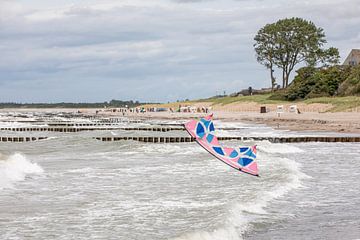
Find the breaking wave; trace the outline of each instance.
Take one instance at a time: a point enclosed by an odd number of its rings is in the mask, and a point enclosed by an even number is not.
[[[0,189],[8,188],[12,188],[14,183],[19,181],[23,181],[27,175],[32,174],[39,174],[43,173],[43,169],[37,163],[33,163],[30,161],[23,155],[19,153],[16,153],[9,156],[5,156],[0,153]]]
[[[299,148],[289,144],[279,143],[271,143],[267,141],[263,141],[258,147],[259,150],[268,153],[278,153],[282,154],[293,153],[300,153],[304,152],[303,150]]]
[[[301,171],[301,165],[294,160],[286,158],[282,158],[271,156],[272,154],[268,154],[264,153],[267,162],[266,165],[270,164],[276,160],[277,164],[282,167],[282,171],[286,171],[286,178],[281,180],[275,170],[267,173],[270,176],[265,177],[264,181],[272,181],[272,186],[267,189],[259,190],[253,198],[252,201],[237,203],[239,204],[232,205],[226,218],[222,224],[220,224],[218,228],[212,231],[198,231],[190,233],[187,233],[174,239],[175,240],[215,240],[219,239],[226,240],[242,240],[245,232],[251,230],[255,223],[264,221],[267,219],[271,219],[273,217],[265,210],[271,202],[283,196],[293,190],[302,187],[302,179],[308,178],[310,177]],[[301,149],[294,147],[292,149],[283,151],[286,152],[290,151],[297,152],[301,152]],[[273,152],[282,152],[283,148],[279,148]]]

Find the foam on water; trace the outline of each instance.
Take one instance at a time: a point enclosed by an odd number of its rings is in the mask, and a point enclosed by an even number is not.
[[[263,141],[258,147],[258,149],[264,152],[269,153],[278,153],[282,154],[293,153],[299,153],[304,152],[303,150],[290,144],[278,143],[273,144],[268,141]]]
[[[240,122],[225,122],[216,120],[212,121],[214,122],[215,128],[250,128],[253,127],[249,124]]]
[[[194,145],[186,145],[182,144],[178,145],[172,144],[161,144],[155,145],[157,144],[151,145],[147,144],[140,147],[139,148],[140,151],[149,154],[168,154],[183,155],[187,155],[190,153],[203,153],[206,151],[200,147],[194,148],[195,142]]]
[[[3,128],[18,128],[35,127],[48,127],[48,125],[46,124],[35,124],[37,125],[30,123],[13,122],[9,122],[3,121],[5,122],[0,122],[0,127]]]
[[[84,167],[86,168],[82,168],[76,169],[68,170],[69,173],[86,173],[93,172],[94,170],[93,168],[89,167]]]
[[[175,238],[175,240],[214,240],[218,239],[227,240],[241,240],[244,233],[252,228],[255,223],[263,221],[267,219],[271,219],[271,215],[266,210],[270,203],[276,199],[280,198],[290,191],[298,188],[302,186],[302,179],[309,178],[305,173],[301,172],[301,165],[295,161],[287,158],[278,158],[271,153],[269,154],[264,153],[263,155],[264,162],[260,165],[269,165],[269,166],[276,161],[276,165],[281,166],[281,172],[286,172],[286,177],[283,181],[278,181],[279,176],[283,177],[283,173],[277,173],[276,170],[277,166],[274,166],[272,172],[265,173],[270,176],[265,176],[266,181],[274,181],[271,187],[261,190],[254,190],[255,196],[249,201],[238,201],[234,198],[234,202],[238,202],[230,207],[228,215],[220,227],[212,231],[199,231],[185,234],[179,237]],[[300,148],[293,147],[290,152],[303,152]],[[282,148],[278,148],[275,152],[282,153]],[[263,147],[260,151],[267,148]],[[283,151],[285,152],[289,152],[288,150]]]
[[[204,240],[272,239],[303,239],[308,237],[306,229],[310,229],[317,239],[341,239],[336,231],[353,232],[353,235],[345,235],[344,239],[357,239],[359,211],[356,204],[359,194],[356,188],[347,187],[358,185],[359,174],[355,170],[359,165],[359,147],[355,144],[313,143],[273,144],[267,141],[220,141],[225,146],[245,146],[257,144],[260,178],[245,175],[217,160],[195,143],[150,144],[133,141],[105,142],[88,140],[97,132],[79,132],[72,134],[53,134],[59,138],[21,145],[22,154],[0,157],[0,189],[16,186],[22,191],[10,189],[0,190],[0,215],[3,220],[0,229],[0,239],[20,239],[27,238],[43,240],[50,238],[55,239],[114,239],[139,239],[156,240],[161,239]],[[237,128],[221,130],[217,133],[245,136],[289,136],[295,133],[276,130],[262,125],[234,123],[222,123],[218,121],[215,127]],[[39,178],[33,176],[43,171],[40,166],[30,161],[25,156],[40,160],[46,171],[46,177],[41,177],[41,185],[34,181]],[[6,152],[18,152],[19,144],[5,144]],[[122,135],[123,131],[113,129],[105,134]],[[340,229],[345,220],[350,226],[350,231]],[[184,136],[186,132],[175,131],[169,134]],[[148,135],[162,136],[168,133],[152,133]],[[320,224],[329,228],[316,230]],[[340,216],[337,221],[328,221],[336,216]],[[308,163],[315,155],[318,160]],[[130,121],[126,126],[136,126]],[[334,214],[318,214],[322,211]],[[314,179],[309,178],[303,172],[311,175]],[[155,121],[140,124],[151,124]],[[339,188],[344,195],[339,194]]]
[[[30,161],[23,155],[19,153],[14,154],[7,157],[0,154],[0,189],[9,188],[13,187],[14,182],[23,181],[27,175],[32,174],[39,174],[43,173],[43,169],[37,163],[33,163]]]

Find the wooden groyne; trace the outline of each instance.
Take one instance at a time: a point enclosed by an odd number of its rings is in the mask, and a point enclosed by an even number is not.
[[[132,140],[137,141],[143,142],[158,143],[170,143],[187,142],[191,142],[195,141],[195,139],[191,137],[93,137],[93,138],[98,140],[107,142],[112,141]]]
[[[0,131],[4,131],[27,132],[34,131],[39,132],[43,132],[47,131],[52,132],[69,132],[92,131],[107,131],[111,130],[132,131],[153,131],[158,132],[181,131],[185,131],[185,127],[127,127],[95,127],[99,125],[90,124],[88,125],[66,124],[67,125],[61,124],[62,125],[54,124],[49,124],[48,123],[49,127],[19,127],[15,128],[11,127],[4,128],[0,128]],[[239,128],[219,128],[219,130],[239,130]]]
[[[9,131],[24,132],[28,132],[32,131],[41,132],[47,131],[54,132],[70,132],[91,131],[107,131],[112,130],[133,131],[153,131],[160,132],[179,131],[183,131],[186,129],[182,128],[177,128],[155,127],[29,127],[31,128],[25,127],[22,127],[18,128],[0,128],[0,131]]]
[[[258,141],[269,141],[273,143],[289,143],[312,142],[360,142],[360,137],[218,137],[218,141],[234,140],[245,141],[249,140]],[[192,137],[94,137],[94,139],[107,142],[114,141],[132,140],[137,141],[143,142],[158,143],[173,143],[188,142],[192,142],[196,140]]]
[[[9,137],[2,136],[1,138],[0,136],[0,142],[29,142],[41,140],[47,139],[49,137],[17,137],[13,136]]]
[[[242,141],[269,141],[273,143],[289,143],[312,142],[360,142],[360,137],[218,137],[219,141],[235,140]],[[126,141],[130,140],[142,142],[155,143],[177,143],[194,142],[196,138],[190,137],[139,137],[131,136],[127,137],[123,136],[124,137],[93,137],[93,139],[106,142],[119,141]],[[30,137],[8,136],[0,136],[0,142],[28,142],[42,140],[49,138],[47,137]]]
[[[53,127],[88,127],[105,126],[116,126],[118,122],[106,122],[88,123],[66,123],[62,122],[60,123],[47,123],[48,126]]]

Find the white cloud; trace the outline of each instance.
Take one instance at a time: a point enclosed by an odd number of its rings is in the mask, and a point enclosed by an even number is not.
[[[253,38],[259,28],[268,23],[273,22],[281,18],[297,16],[314,21],[316,25],[324,28],[328,38],[329,45],[339,48],[343,58],[351,48],[359,48],[359,39],[360,7],[356,0],[346,0],[342,2],[331,0],[298,1],[240,0],[159,0],[149,1],[132,0],[106,1],[75,1],[71,4],[64,0],[54,2],[42,0],[26,1],[2,1],[0,8],[0,86],[0,101],[103,101],[111,98],[162,101],[210,96],[223,91],[230,93],[249,86],[258,87],[267,87],[269,83],[267,70],[256,62],[253,49]]]

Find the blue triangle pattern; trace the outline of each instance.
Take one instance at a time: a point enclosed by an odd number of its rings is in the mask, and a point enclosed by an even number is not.
[[[203,138],[205,134],[205,130],[203,126],[199,123],[198,122],[196,130],[196,134],[201,138]]]
[[[242,153],[248,150],[250,148],[246,147],[241,147],[240,149],[239,147],[240,153]]]
[[[248,151],[244,154],[250,157],[255,158],[256,158],[256,155],[252,152],[250,148],[249,147],[249,151]]]
[[[224,156],[224,153],[220,147],[213,147],[214,151],[219,154],[223,156]]]
[[[230,155],[231,158],[234,158],[238,156],[238,153],[235,149]]]
[[[209,123],[210,125],[211,121],[208,121],[202,118],[201,121],[205,126],[208,130],[209,127]]]
[[[238,161],[239,164],[243,166],[246,166],[252,162],[254,160],[247,158],[240,158]]]
[[[209,128],[209,131],[212,131],[210,132],[215,131],[214,125],[211,121]]]
[[[208,134],[207,138],[206,138],[209,144],[210,142],[211,144],[212,139],[213,141],[214,135],[210,134]]]

